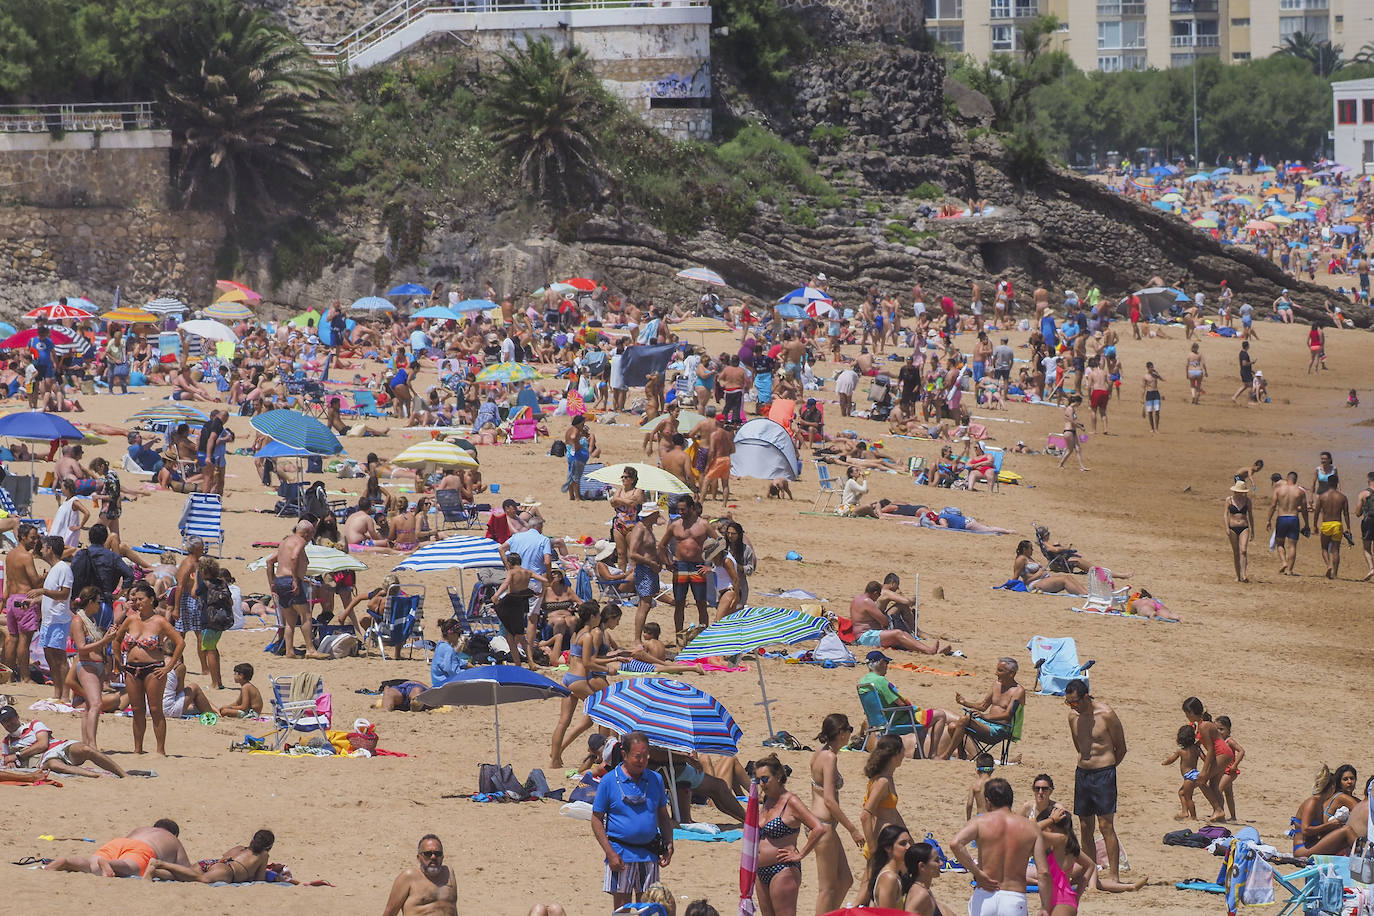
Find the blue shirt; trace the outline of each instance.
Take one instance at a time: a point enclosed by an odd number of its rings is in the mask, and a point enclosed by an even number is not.
[[[423,330],[417,328],[411,332],[409,339],[411,350],[417,352],[423,352],[429,345],[429,339]]]
[[[647,769],[637,781],[629,776],[622,764],[602,778],[593,801],[593,813],[604,815],[607,836],[615,852],[626,862],[653,862],[657,858],[645,848],[658,835],[659,813],[668,803],[662,778],[657,772]]]
[[[431,687],[437,687],[454,679],[468,664],[469,658],[456,650],[453,646],[446,641],[440,641],[436,647],[431,666]]]
[[[35,354],[35,362],[45,368],[52,367],[55,345],[50,338],[36,337],[29,343]]]
[[[547,569],[545,557],[553,552],[550,539],[535,529],[528,529],[511,536],[506,542],[507,551],[513,551],[520,556],[523,569],[543,575]],[[543,586],[537,581],[531,579],[530,588],[534,591],[541,591]]]
[[[1057,331],[1055,322],[1052,316],[1046,315],[1040,321],[1040,332],[1047,345],[1054,346],[1057,336]]]
[[[143,445],[130,445],[128,449],[128,454],[139,467],[146,471],[157,470],[162,463],[161,456],[155,451]]]

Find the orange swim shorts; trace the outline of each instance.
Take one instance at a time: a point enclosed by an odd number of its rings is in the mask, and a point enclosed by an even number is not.
[[[723,480],[729,477],[731,465],[731,459],[727,456],[717,458],[717,459],[711,463],[706,472],[705,478]]]
[[[95,852],[95,856],[108,861],[120,859],[137,865],[140,877],[145,872],[149,864],[156,856],[155,850],[148,844],[140,840],[125,838],[117,838],[107,843]]]

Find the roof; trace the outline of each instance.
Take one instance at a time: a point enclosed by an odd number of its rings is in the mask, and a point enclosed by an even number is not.
[[[1366,78],[1368,79],[1351,80],[1332,83],[1333,94],[1340,95],[1344,93],[1361,92],[1374,92],[1374,78]]]

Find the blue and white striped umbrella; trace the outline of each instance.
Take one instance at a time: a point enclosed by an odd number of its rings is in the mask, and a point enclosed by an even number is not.
[[[703,267],[690,267],[677,272],[675,276],[682,279],[698,281],[714,285],[725,286],[725,282],[721,275],[714,271]]]
[[[586,700],[586,713],[596,723],[616,730],[622,734],[636,730],[644,732],[654,746],[673,751],[733,755],[737,753],[742,732],[729,712],[717,699],[697,688],[672,679],[651,677],[618,681]]]
[[[494,541],[483,537],[459,535],[426,545],[417,550],[395,567],[396,571],[404,570],[418,572],[503,566],[498,544]]]
[[[350,304],[349,308],[357,310],[378,311],[395,311],[395,305],[387,300],[376,296],[361,297]]]
[[[275,409],[252,417],[250,424],[258,431],[281,443],[307,452],[313,455],[333,455],[342,453],[344,448],[334,433],[319,420],[301,413],[286,409]]]
[[[678,653],[677,660],[685,662],[713,656],[739,655],[769,645],[790,645],[820,639],[830,626],[827,619],[799,611],[777,607],[747,607],[730,614],[706,628]]]

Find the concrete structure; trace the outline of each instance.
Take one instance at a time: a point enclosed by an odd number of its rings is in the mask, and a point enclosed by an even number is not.
[[[530,38],[548,37],[560,46],[572,43],[584,49],[603,84],[650,125],[676,139],[707,139],[711,133],[710,27],[712,14],[707,0],[654,0],[653,4],[614,0],[480,0],[456,3],[437,0],[402,0],[380,16],[336,41],[309,43],[313,53],[324,64],[353,70],[368,68],[430,41],[456,43],[466,52],[490,57]]]
[[[1374,78],[1333,83],[1333,121],[1334,157],[1336,161],[1358,171],[1374,173]]]
[[[1064,24],[1057,41],[1080,69],[1108,71],[1185,66],[1199,58],[1212,57],[1228,63],[1275,54],[1284,39],[1299,32],[1343,46],[1347,57],[1355,55],[1366,43],[1374,43],[1374,0],[924,0],[927,29],[937,40],[984,60],[993,51],[1016,50],[1015,26],[1038,13],[1055,14]]]
[[[73,132],[55,138],[48,133],[0,133],[0,202],[55,207],[133,207],[158,209],[166,207],[169,178],[169,150],[173,142],[169,130],[119,130],[110,132]]]

